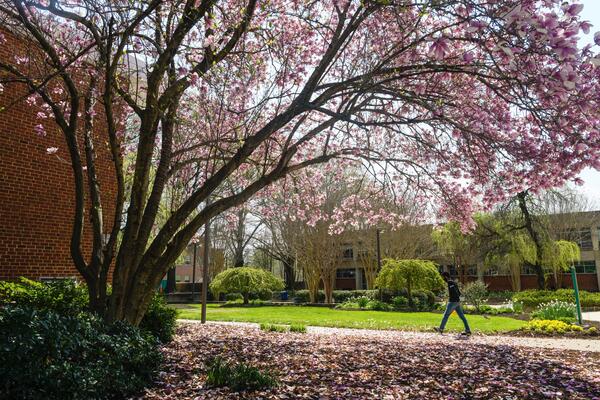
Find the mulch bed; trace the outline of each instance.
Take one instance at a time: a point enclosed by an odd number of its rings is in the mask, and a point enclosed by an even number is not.
[[[491,346],[448,339],[447,343],[415,339],[401,341],[383,336],[372,338],[318,334],[298,334],[266,333],[257,329],[236,326],[184,324],[178,328],[176,340],[165,348],[166,364],[155,387],[148,389],[142,398],[149,399],[492,399],[600,399],[600,353],[550,350],[505,346]],[[205,384],[205,362],[217,355],[233,361],[246,363],[274,372],[280,383],[277,388],[258,392],[233,392],[226,388],[208,388]]]

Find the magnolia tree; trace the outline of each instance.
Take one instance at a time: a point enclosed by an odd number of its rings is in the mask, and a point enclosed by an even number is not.
[[[76,190],[71,247],[73,262],[87,282],[92,306],[109,320],[140,321],[160,279],[203,224],[224,211],[241,204],[292,171],[340,157],[363,161],[392,190],[412,185],[424,199],[436,199],[441,214],[454,216],[468,228],[473,208],[488,207],[523,189],[552,187],[574,178],[586,166],[600,167],[598,120],[598,61],[591,47],[577,49],[577,33],[591,29],[579,16],[582,6],[555,0],[482,1],[478,0],[325,0],[321,1],[193,0],[113,0],[45,1],[0,0],[1,25],[30,41],[29,52],[0,62],[1,85],[22,85],[40,108],[40,119],[55,121],[65,140],[65,148],[50,149],[69,158]],[[94,127],[102,127],[117,183],[116,198],[109,197],[98,183]],[[168,182],[177,174],[195,177],[193,186],[164,222],[158,223],[159,206]],[[93,247],[89,258],[81,248],[87,190]],[[103,223],[103,209],[116,209],[110,230]],[[107,295],[106,284],[110,266],[114,265],[111,295]],[[41,135],[48,123],[42,121],[36,130]]]

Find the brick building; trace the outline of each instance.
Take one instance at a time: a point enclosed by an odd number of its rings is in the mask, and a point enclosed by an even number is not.
[[[64,137],[52,119],[39,120],[36,115],[39,110],[25,102],[26,86],[18,83],[4,83],[0,98],[0,279],[14,279],[22,275],[34,279],[79,276],[72,262],[69,248],[74,210],[74,186],[71,167]],[[113,200],[116,192],[116,180],[106,141],[102,139],[103,127],[100,115],[95,126],[95,144],[98,158],[97,165],[102,194],[105,230],[109,228],[114,216]],[[13,64],[18,56],[31,56],[35,53],[24,36],[14,34],[0,28],[6,42],[0,44],[0,61]],[[88,258],[91,250],[91,233],[89,227],[84,227],[83,251]],[[41,122],[47,133],[44,137],[36,134],[34,127]],[[58,147],[56,154],[47,154],[46,148]]]

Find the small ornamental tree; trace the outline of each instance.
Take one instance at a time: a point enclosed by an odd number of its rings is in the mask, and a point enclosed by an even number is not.
[[[543,248],[543,253],[542,262],[546,270],[553,275],[554,282],[557,289],[561,287],[562,275],[562,271],[568,271],[573,262],[580,260],[580,250],[577,244],[573,242],[564,240],[559,240],[557,241],[551,241],[545,244]]]
[[[415,259],[411,260],[400,260],[386,259],[384,265],[376,280],[376,286],[381,289],[386,289],[394,291],[398,291],[406,288],[409,304],[413,305],[412,293],[416,290],[437,290],[444,287],[444,283],[440,275],[436,266],[432,261]]]
[[[210,290],[217,296],[221,293],[230,293],[237,292],[243,295],[244,304],[248,304],[250,293],[255,293],[267,291],[275,291],[284,289],[284,284],[282,280],[278,278],[268,271],[256,268],[246,267],[228,269],[218,274],[214,279],[210,285]]]

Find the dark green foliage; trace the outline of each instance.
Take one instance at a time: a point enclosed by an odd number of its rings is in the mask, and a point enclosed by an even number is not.
[[[155,336],[161,343],[169,343],[173,338],[175,331],[177,315],[176,310],[168,306],[163,295],[156,292],[139,326],[143,330]]]
[[[521,302],[525,307],[534,308],[541,304],[548,303],[555,300],[573,303],[575,302],[574,293],[572,289],[560,289],[555,291],[545,290],[528,290],[515,293],[512,298],[513,302]],[[580,291],[580,302],[582,307],[595,307],[600,306],[600,293],[593,293],[585,291]]]
[[[392,307],[388,304],[379,300],[370,300],[367,306],[368,309],[376,311],[389,311]]]
[[[235,391],[258,390],[271,388],[277,386],[277,380],[269,373],[263,372],[256,368],[242,363],[236,364],[232,364],[220,357],[216,357],[207,364],[207,385],[215,387],[220,387],[227,386]]]
[[[408,306],[408,300],[406,297],[402,296],[397,296],[393,298],[392,299],[391,303],[395,309],[402,309]]]
[[[433,309],[435,304],[435,296],[433,292],[428,290],[418,290],[413,292],[413,300],[414,304],[413,309],[420,311],[429,311]]]
[[[161,362],[161,357],[155,338],[132,326],[122,323],[107,325],[99,318],[91,313],[81,312],[76,315],[59,313],[54,310],[39,310],[30,306],[6,305],[0,312],[0,398],[13,399],[98,399],[123,398],[138,392],[150,383]]]
[[[76,314],[88,308],[89,302],[89,298],[86,286],[70,279],[59,280],[48,282],[42,282],[34,281],[21,277],[18,282],[14,282],[0,281],[0,303],[6,304],[11,303],[16,303],[20,305],[33,307],[42,310],[53,310],[61,313]]]
[[[229,302],[230,301],[243,300],[243,295],[240,293],[227,293],[229,294],[225,294],[225,300]]]
[[[263,290],[261,291],[255,292],[251,292],[249,295],[249,299],[252,300],[270,301],[271,300],[273,296],[273,292],[269,290]]]

